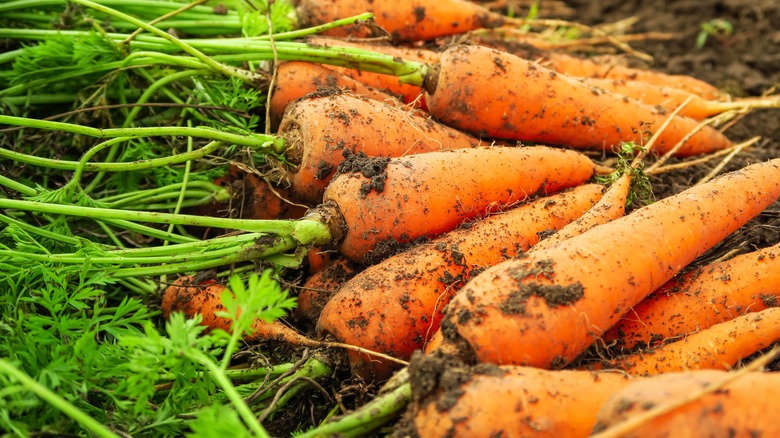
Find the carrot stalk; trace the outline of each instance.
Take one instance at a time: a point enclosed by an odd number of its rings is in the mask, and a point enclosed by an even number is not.
[[[557,229],[577,218],[591,207],[601,196],[602,187],[596,183],[577,187],[569,191],[542,198],[481,220],[398,254],[368,268],[345,283],[323,308],[318,324],[318,330],[327,332],[342,342],[389,354],[402,359],[409,359],[413,351],[422,349],[432,334],[438,330],[445,306],[461,286],[482,269],[522,253],[538,241],[541,233]],[[389,377],[392,365],[361,354],[349,352],[353,372],[369,380],[381,380]]]
[[[438,73],[430,75],[426,87],[426,101],[431,113],[446,123],[460,129],[493,137],[562,145],[577,148],[608,150],[614,145],[631,141],[642,145],[648,133],[665,120],[665,112],[618,95],[599,91],[578,81],[518,57],[489,48],[474,46],[455,46],[444,52],[438,65]],[[688,139],[677,155],[688,156],[731,147],[731,142],[718,131],[710,127],[705,127]],[[677,116],[656,142],[655,150],[660,154],[666,152],[699,123],[695,119]]]
[[[671,278],[685,266],[759,213],[780,196],[780,158],[749,166],[637,210],[627,216],[597,227],[568,240],[566,244],[531,253],[527,258],[507,261],[491,268],[474,278],[453,298],[442,322],[444,343],[452,344],[463,354],[472,354],[479,361],[503,364],[517,364],[544,367],[561,366],[573,360],[607,329],[616,323],[625,312]],[[738,204],[730,203],[735,199],[741,200]]]
[[[666,283],[626,313],[603,337],[607,343],[617,342],[618,347],[632,349],[637,346],[650,346],[660,341],[685,335],[737,317],[748,312],[759,311],[776,305],[780,291],[780,243],[775,246],[735,257],[729,260],[704,266]]]
[[[770,345],[780,338],[780,308],[775,307],[747,314],[711,326],[686,336],[682,339],[664,345],[654,349],[618,358],[611,362],[614,367],[624,370],[632,374],[651,375],[669,372],[703,369],[729,369],[748,356]]]

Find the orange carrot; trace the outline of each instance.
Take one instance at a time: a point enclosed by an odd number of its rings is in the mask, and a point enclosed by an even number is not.
[[[172,312],[181,312],[188,318],[192,318],[197,314],[203,315],[201,324],[211,329],[219,329],[230,331],[232,323],[230,319],[215,315],[218,312],[224,310],[221,300],[221,295],[227,287],[212,279],[202,280],[192,276],[182,276],[169,285],[164,292],[161,305],[163,316],[167,319]],[[253,325],[254,332],[252,336],[243,338],[247,340],[274,340],[287,342],[295,345],[310,346],[316,346],[320,344],[309,339],[279,321],[268,322],[258,319]]]
[[[597,227],[548,249],[533,252],[523,259],[506,261],[473,278],[451,301],[442,322],[444,342],[454,344],[462,354],[473,354],[478,361],[502,364],[517,364],[544,367],[561,366],[573,360],[607,329],[616,323],[625,312],[671,278],[693,260],[758,214],[780,196],[780,158],[749,166],[637,210],[628,215]]]
[[[602,186],[594,183],[577,187],[569,191],[542,198],[481,220],[400,253],[366,269],[344,284],[325,306],[318,322],[318,331],[329,333],[341,342],[388,354],[400,359],[409,360],[413,351],[422,349],[432,334],[438,330],[445,306],[460,287],[474,275],[485,268],[522,253],[538,241],[541,233],[557,229],[577,218],[601,198]],[[353,373],[371,381],[387,379],[395,365],[355,352],[349,352]]]
[[[395,157],[432,151],[476,147],[480,141],[471,136],[437,123],[417,111],[410,111],[371,99],[347,95],[335,95],[320,98],[300,100],[289,107],[279,127],[279,134],[287,139],[288,148],[285,152],[286,159],[297,166],[288,176],[293,193],[301,200],[314,204],[321,202],[324,190],[346,153],[354,154],[362,152],[371,157]]]
[[[632,374],[651,375],[669,372],[703,369],[729,369],[746,357],[770,345],[780,338],[780,308],[774,307],[754,313],[750,313],[703,329],[684,338],[650,350],[621,357],[611,362],[614,367],[624,370]]]
[[[666,339],[689,334],[747,313],[758,311],[777,305],[780,292],[780,243],[775,246],[735,257],[729,260],[704,266],[666,283],[633,308],[604,335],[604,340],[608,343],[616,342],[618,347],[631,349],[639,345],[649,346]]]
[[[289,104],[298,99],[312,93],[331,94],[345,91],[377,100],[390,102],[398,100],[390,95],[379,90],[375,89],[322,65],[307,62],[291,61],[279,65],[275,87],[269,101],[271,113],[275,120],[280,120]]]
[[[597,418],[596,432],[601,432],[606,436],[631,438],[638,437],[732,437],[780,436],[780,424],[770,413],[775,412],[777,399],[780,395],[780,373],[748,372],[735,377],[725,371],[703,370],[679,373],[670,373],[643,379],[637,379],[614,393],[604,405]],[[635,421],[632,428],[610,429],[620,427],[622,422],[637,419],[649,410],[687,399],[688,403],[681,403],[660,415],[640,421]],[[714,386],[718,389],[702,392]]]
[[[544,56],[544,64],[560,73],[570,76],[637,81],[662,86],[672,87],[688,91],[708,100],[720,99],[724,95],[714,86],[698,79],[683,75],[672,75],[652,70],[645,70],[626,67],[619,65],[598,63],[585,59],[559,53],[547,52]]]
[[[361,270],[361,266],[344,258],[335,261],[320,271],[309,277],[302,287],[298,295],[297,306],[295,310],[296,317],[309,321],[316,322],[319,318],[323,308],[337,292],[341,286],[357,274]]]
[[[467,0],[398,0],[394,1],[380,0],[298,0],[297,8],[299,20],[303,26],[317,25],[367,12],[373,12],[375,21],[397,41],[410,41],[429,40],[444,36],[468,32],[475,29],[497,27],[504,23],[504,17]],[[361,24],[337,28],[326,33],[333,35],[365,36],[369,33],[367,28]]]
[[[344,172],[332,180],[324,195],[325,205],[336,204],[338,212],[345,218],[345,224],[340,229],[345,233],[338,245],[339,252],[358,262],[381,258],[382,254],[375,249],[381,244],[407,243],[421,237],[432,237],[452,230],[466,220],[504,209],[535,194],[548,194],[582,183],[593,175],[594,165],[587,157],[574,151],[536,146],[532,147],[491,147],[427,153],[392,159],[357,160],[343,164]]]
[[[599,91],[567,76],[507,53],[479,46],[455,46],[442,53],[437,70],[428,78],[426,100],[430,112],[446,123],[459,129],[493,137],[562,145],[577,148],[609,150],[613,145],[631,141],[642,144],[648,131],[656,129],[665,119],[665,112],[618,95]],[[731,147],[731,142],[716,129],[706,126],[688,140],[676,155],[687,156]],[[699,124],[696,120],[677,116],[657,140],[655,150],[660,154],[669,150]]]
[[[369,72],[345,67],[331,66],[329,68],[370,87],[398,96],[406,103],[419,102],[421,108],[425,109],[421,86],[403,83],[396,77],[384,74]],[[310,37],[305,41],[309,44],[316,46],[333,46],[357,48],[390,55],[404,60],[417,61],[432,64],[438,62],[439,54],[435,52],[419,48],[395,46],[377,43],[320,37]]]
[[[567,437],[575,438],[588,436],[595,425],[601,405],[613,394],[635,380],[617,373],[599,373],[571,370],[550,371],[527,367],[482,365],[474,367],[449,367],[436,373],[436,366],[430,365],[433,360],[413,361],[410,370],[413,393],[416,399],[413,408],[413,421],[418,437]]]

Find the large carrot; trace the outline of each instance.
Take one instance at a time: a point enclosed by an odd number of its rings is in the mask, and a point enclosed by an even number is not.
[[[716,324],[678,340],[650,350],[622,357],[611,361],[612,366],[626,371],[632,374],[651,375],[669,372],[702,369],[729,369],[748,356],[770,345],[780,338],[780,308],[774,307],[757,312],[739,316],[727,321]]]
[[[635,380],[619,373],[600,373],[571,370],[549,371],[529,367],[481,365],[474,367],[448,367],[438,371],[434,358],[423,361],[414,360],[410,368],[412,389],[416,399],[413,408],[413,420],[415,429],[419,437],[568,437],[575,438],[587,436],[596,424],[596,419],[602,404],[613,394]]]
[[[346,256],[359,262],[383,257],[382,251],[376,251],[377,246],[407,243],[421,237],[432,237],[452,230],[464,221],[504,209],[535,194],[549,194],[584,182],[593,175],[594,165],[587,157],[574,151],[536,146],[532,147],[491,147],[427,153],[391,159],[356,160],[349,165],[357,172],[343,173],[335,177],[325,191],[325,206],[335,204],[340,215],[347,218],[341,229],[345,234],[338,244],[339,251]]]
[[[503,364],[518,364],[545,367],[561,366],[573,360],[607,329],[616,323],[625,312],[671,278],[693,260],[759,213],[780,196],[780,158],[749,166],[637,210],[624,217],[592,229],[551,248],[531,253],[524,259],[506,261],[487,270],[470,281],[451,301],[441,325],[445,343],[452,344],[464,354],[472,354],[479,361]]]
[[[370,87],[365,84],[322,65],[307,62],[292,61],[279,64],[275,88],[268,103],[272,115],[276,121],[280,120],[289,104],[298,99],[312,93],[327,94],[347,91],[351,93],[377,100],[391,102],[397,99],[391,95]]]
[[[287,148],[285,156],[289,162],[297,165],[288,175],[292,190],[299,199],[314,204],[321,202],[324,190],[346,153],[356,154],[362,152],[370,157],[397,157],[425,152],[475,147],[480,143],[476,138],[435,122],[418,111],[410,111],[382,102],[361,97],[342,94],[301,100],[289,107],[279,127],[279,134],[287,139]]]
[[[304,26],[317,25],[352,16],[365,12],[373,12],[375,21],[397,41],[409,41],[430,40],[438,37],[462,33],[475,29],[496,27],[504,24],[504,17],[488,10],[472,2],[464,0],[398,0],[394,1],[382,0],[298,0],[297,10],[299,19]],[[334,35],[366,36],[369,30],[360,24],[333,29],[327,33]]]
[[[318,322],[318,330],[327,332],[341,342],[388,354],[400,359],[409,359],[413,351],[422,349],[426,342],[439,327],[443,309],[458,289],[474,275],[485,268],[522,253],[538,241],[540,234],[558,229],[575,219],[590,208],[601,196],[602,187],[596,183],[577,187],[569,191],[542,198],[473,223],[469,227],[453,231],[432,241],[421,244],[368,268],[344,284],[325,306]],[[380,380],[388,378],[393,365],[355,352],[349,352],[353,372],[369,380]]]
[[[643,379],[637,379],[616,392],[607,400],[597,418],[596,432],[603,432],[603,436],[632,438],[637,437],[649,438],[658,437],[763,437],[780,436],[780,424],[770,413],[776,411],[776,401],[780,394],[780,373],[749,372],[735,377],[724,371],[703,370],[678,373],[670,373]],[[639,417],[651,410],[675,404],[659,414],[640,421]]]
[[[650,346],[657,342],[691,333],[734,318],[743,314],[762,310],[777,305],[780,294],[780,244],[736,257],[729,260],[704,266],[668,282],[626,313],[603,337],[607,343],[616,343],[619,348],[631,349],[638,345]]]
[[[561,145],[577,148],[606,149],[623,142],[643,143],[649,131],[657,129],[665,119],[665,111],[613,94],[599,91],[576,80],[511,54],[480,46],[455,46],[442,53],[438,67],[428,78],[426,100],[430,112],[446,123],[457,128],[486,136]],[[693,135],[677,153],[681,156],[699,154],[729,147],[732,143],[717,130],[707,126]],[[696,120],[677,116],[657,140],[655,151],[661,154],[669,150],[699,124]]]

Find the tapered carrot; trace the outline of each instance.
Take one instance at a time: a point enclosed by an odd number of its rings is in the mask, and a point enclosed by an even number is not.
[[[510,54],[479,46],[454,46],[441,55],[437,73],[432,74],[426,87],[426,100],[430,112],[446,123],[459,129],[494,137],[569,146],[574,148],[607,149],[622,142],[643,143],[649,131],[655,130],[665,119],[665,112],[614,94],[602,92],[564,75]],[[676,154],[683,157],[731,147],[731,142],[717,130],[707,126],[693,135]],[[699,124],[696,120],[678,116],[657,140],[655,150],[660,154],[669,150]]]
[[[298,99],[312,93],[331,94],[345,91],[377,100],[390,102],[398,100],[389,94],[373,88],[322,65],[307,62],[292,61],[279,64],[275,88],[269,101],[270,111],[275,120],[280,120],[289,104]]]
[[[524,259],[506,261],[487,270],[470,281],[451,301],[442,322],[444,342],[453,344],[464,354],[472,354],[479,361],[503,364],[517,364],[544,367],[561,366],[573,360],[607,329],[616,323],[625,312],[671,278],[685,266],[764,209],[780,196],[780,158],[749,166],[639,209],[624,217],[599,226],[548,249],[531,253]]]
[[[413,361],[410,369],[413,394],[417,395],[413,408],[413,421],[418,437],[568,437],[575,438],[587,436],[596,424],[596,419],[602,404],[613,394],[635,380],[619,373],[600,373],[571,370],[549,371],[530,367],[481,365],[474,367],[451,367],[436,371],[436,366],[429,365],[435,358],[420,363]]]
[[[703,370],[677,373],[670,373],[643,379],[637,379],[616,392],[607,400],[597,418],[596,432],[603,432],[603,436],[632,438],[637,437],[732,437],[780,436],[780,423],[769,413],[776,412],[776,401],[780,394],[780,373],[752,372],[744,373],[736,377],[725,371]],[[640,420],[640,416],[649,411],[678,402],[678,405],[671,407],[659,415]],[[619,431],[614,428],[627,425],[632,419],[631,427],[621,427]],[[713,387],[718,389],[706,391]]]
[[[652,70],[646,70],[626,67],[619,65],[598,63],[585,59],[563,54],[551,52],[545,52],[543,63],[551,69],[569,76],[599,78],[617,80],[627,80],[677,88],[691,92],[705,99],[712,100],[723,97],[723,93],[714,86],[703,81],[686,75],[672,75]]]
[[[734,318],[743,314],[762,310],[777,305],[780,294],[780,243],[775,246],[735,257],[729,260],[704,266],[668,282],[626,313],[603,337],[607,343],[616,343],[619,348],[631,349],[638,345],[649,346],[664,340],[688,334]]]
[[[218,316],[217,312],[224,310],[221,299],[221,294],[226,290],[226,286],[213,280],[201,280],[192,276],[181,276],[169,285],[164,292],[161,305],[163,316],[167,319],[172,312],[181,312],[188,318],[192,318],[197,314],[203,315],[201,324],[211,329],[219,329],[230,331],[232,323],[230,319]],[[255,333],[244,340],[274,340],[287,342],[294,345],[311,346],[319,346],[319,343],[309,339],[279,321],[267,322],[258,318],[252,326]]]
[[[335,177],[325,191],[325,205],[335,203],[340,214],[347,219],[341,229],[345,233],[338,245],[339,252],[360,263],[383,256],[376,248],[381,244],[407,243],[421,237],[432,237],[452,230],[464,221],[504,209],[535,194],[548,194],[583,183],[593,174],[594,165],[587,157],[574,151],[536,146],[532,147],[491,147],[427,153],[392,159],[357,160],[349,164],[355,173],[343,173]]]
[[[294,312],[297,318],[309,321],[316,322],[319,318],[323,308],[344,284],[362,270],[362,266],[355,263],[345,258],[342,258],[335,261],[320,271],[309,277],[300,290],[298,295],[297,306]]]
[[[292,191],[299,199],[314,204],[321,202],[324,190],[346,153],[355,154],[361,152],[370,157],[397,157],[425,152],[474,147],[480,143],[476,138],[435,122],[418,111],[410,111],[381,102],[357,96],[343,95],[335,95],[301,100],[289,107],[279,127],[279,134],[287,139],[288,149],[284,152],[288,161],[297,165],[288,175]]]
[[[398,96],[406,103],[419,102],[421,108],[425,109],[422,88],[418,85],[403,83],[396,77],[384,74],[376,73],[345,67],[332,66],[331,69],[370,87],[387,92],[393,95]],[[308,38],[306,42],[311,45],[324,47],[333,46],[357,48],[390,55],[401,59],[422,62],[432,64],[438,62],[439,56],[437,52],[420,48],[397,46],[386,44],[329,38],[316,36]]]
[[[443,309],[458,289],[474,275],[485,268],[522,253],[538,241],[541,233],[558,229],[575,219],[590,208],[601,196],[602,187],[596,183],[580,186],[568,191],[539,199],[473,223],[469,227],[453,231],[431,241],[416,246],[368,268],[344,284],[325,306],[319,319],[318,330],[327,332],[341,342],[388,354],[400,359],[410,359],[412,352],[423,348],[426,342],[439,327]],[[386,379],[395,365],[355,352],[349,352],[353,373],[373,381]]]
[[[398,0],[394,1],[380,0],[297,0],[298,16],[302,25],[308,26],[326,23],[336,19],[349,17],[365,12],[373,12],[376,23],[389,33],[398,41],[410,41],[429,40],[444,36],[462,33],[475,29],[501,26],[505,21],[503,16],[492,12],[474,3],[463,0]],[[327,32],[332,35],[342,35],[365,36],[368,32],[364,25],[358,25],[341,27]]]
[[[650,84],[636,80],[620,80],[592,78],[581,79],[585,84],[629,97],[650,105],[658,106],[669,111],[673,110],[691,96],[692,100],[681,110],[681,115],[700,120],[731,110],[745,108],[780,108],[780,101],[776,98],[748,98],[731,101],[709,100],[683,89],[660,85]]]
[[[747,314],[711,326],[686,336],[682,339],[645,351],[621,357],[611,362],[612,366],[632,374],[651,375],[669,372],[703,369],[729,369],[748,356],[770,345],[780,338],[780,308],[775,307]]]

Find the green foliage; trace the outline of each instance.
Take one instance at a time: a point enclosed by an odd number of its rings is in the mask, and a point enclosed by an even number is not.
[[[633,160],[636,154],[640,151],[642,147],[633,142],[623,142],[616,148],[615,152],[618,156],[618,161],[615,167],[615,171],[607,175],[599,176],[596,179],[603,184],[611,184],[625,174],[631,174],[631,186],[628,194],[626,206],[639,207],[650,204],[654,201],[654,196],[648,176],[644,172],[644,162],[640,163],[635,167],[632,166]]]
[[[297,22],[295,14],[295,9],[291,2],[286,0],[274,1],[271,6],[269,14],[268,4],[268,0],[256,0],[251,2],[256,9],[249,11],[241,11],[239,14],[242,26],[242,32],[243,36],[250,37],[265,35],[269,33],[268,18],[269,16],[274,33],[287,32],[295,29]]]
[[[711,37],[724,36],[729,36],[733,34],[733,24],[727,20],[718,18],[705,22],[700,25],[700,31],[697,35],[695,46],[697,49],[701,49],[705,45],[707,40]]]

